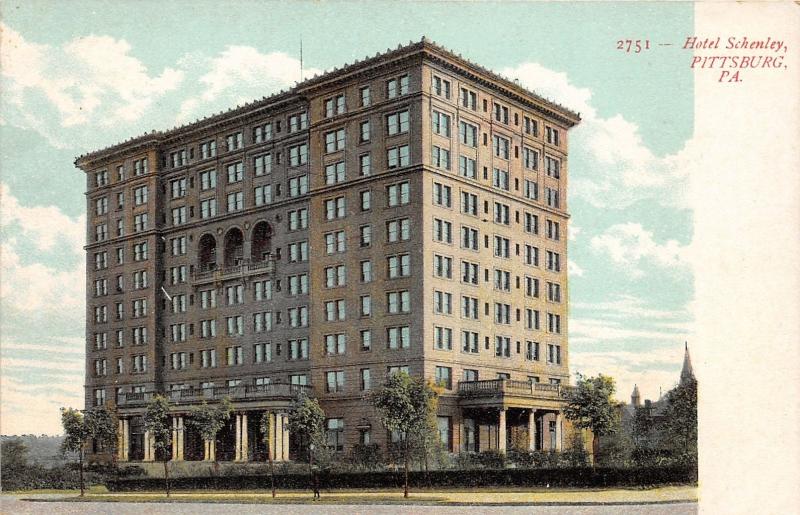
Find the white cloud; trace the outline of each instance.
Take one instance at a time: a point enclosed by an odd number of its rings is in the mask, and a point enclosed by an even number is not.
[[[590,89],[575,86],[564,73],[551,70],[536,63],[525,63],[513,68],[502,69],[500,73],[505,76],[518,79],[522,85],[581,114],[582,122],[570,132],[571,163],[582,162],[591,165],[591,170],[571,169],[571,192],[597,207],[621,209],[639,200],[650,200],[663,205],[680,206],[685,204],[685,187],[686,177],[697,153],[690,141],[683,150],[675,154],[666,156],[656,156],[643,142],[637,125],[618,114],[608,118],[600,117],[591,102],[592,93]]]
[[[628,318],[666,319],[685,318],[691,309],[671,310],[655,309],[647,306],[645,302],[641,299],[632,295],[624,294],[619,294],[610,299],[597,302],[572,302],[571,307],[577,311],[583,311],[598,312],[604,317],[630,319]]]
[[[255,48],[247,46],[230,46],[213,58],[204,58],[198,55],[191,55],[180,61],[185,65],[208,70],[198,80],[205,88],[199,95],[183,100],[177,118],[178,123],[188,122],[202,110],[207,111],[214,106],[227,108],[245,103],[280,90],[290,88],[300,80],[300,61],[282,52],[261,53]],[[304,70],[304,76],[309,77],[322,71],[313,68]]]
[[[582,228],[578,226],[573,225],[569,225],[569,235],[568,237],[570,241],[575,241],[580,233],[582,232]]]
[[[645,263],[668,269],[678,267],[683,267],[688,264],[687,247],[674,240],[670,239],[663,243],[656,242],[653,233],[644,229],[640,223],[626,223],[612,225],[602,234],[591,239],[591,248],[600,254],[604,254],[611,258],[612,262],[620,266],[634,277],[640,277],[644,275],[641,265]]]
[[[4,374],[0,379],[0,388],[2,392],[2,404],[0,404],[0,433],[5,435],[30,433],[55,435],[62,433],[59,408],[64,407],[82,407],[83,401],[82,375],[76,375],[74,379],[52,384],[46,388],[32,387],[28,384],[11,378]]]
[[[568,273],[570,277],[581,277],[584,275],[584,271],[577,263],[572,260],[568,260]]]
[[[106,36],[89,36],[75,39],[59,47],[29,42],[6,24],[1,24],[0,54],[3,64],[2,70],[3,84],[8,104],[14,107],[10,123],[42,132],[49,140],[59,142],[52,130],[42,130],[47,124],[33,112],[40,113],[48,107],[56,111],[62,127],[86,125],[113,127],[120,122],[130,122],[140,119],[157,100],[169,91],[175,90],[184,80],[184,72],[167,67],[158,75],[150,75],[142,61],[130,55],[131,47],[126,41]]]

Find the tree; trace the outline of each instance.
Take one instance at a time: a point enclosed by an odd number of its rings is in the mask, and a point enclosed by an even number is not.
[[[593,432],[592,452],[595,462],[599,453],[599,437],[615,433],[619,426],[618,404],[613,398],[615,387],[613,378],[600,374],[596,377],[587,377],[579,375],[575,388],[568,394],[568,403],[564,410],[565,417],[571,421],[576,428],[583,429],[589,429]]]
[[[83,497],[85,492],[84,471],[84,456],[86,436],[86,427],[84,423],[84,416],[80,411],[70,408],[61,408],[61,420],[65,435],[64,439],[61,446],[62,453],[73,452],[77,454],[79,463],[80,489],[80,496]]]
[[[680,461],[687,461],[691,463],[696,463],[697,457],[697,380],[691,379],[677,386],[666,394],[667,407],[664,412],[664,416],[662,425],[673,452]]]
[[[29,451],[24,442],[17,438],[2,441],[0,448],[0,456],[2,456],[2,468],[8,470],[24,470],[28,465],[27,455]]]
[[[225,425],[230,418],[233,408],[229,398],[224,398],[218,405],[209,405],[205,402],[192,408],[190,416],[186,423],[197,429],[203,439],[207,442],[214,442],[218,433]],[[213,460],[216,464],[216,453],[214,453]]]
[[[113,413],[104,406],[97,406],[89,409],[85,411],[83,420],[85,431],[85,437],[96,441],[100,448],[109,450],[112,456],[116,456],[117,438],[117,422]]]
[[[265,411],[262,416],[260,422],[260,429],[262,433],[264,441],[267,447],[267,452],[269,464],[271,484],[271,489],[272,497],[275,498],[276,494],[274,472],[274,465],[272,452],[272,448],[270,440],[270,434],[273,429],[272,427],[271,412],[269,411]]]
[[[147,404],[144,419],[144,424],[146,431],[148,431],[157,455],[160,455],[163,463],[165,482],[165,490],[168,498],[170,495],[170,486],[168,470],[168,463],[171,458],[172,436],[171,418],[169,414],[170,405],[168,400],[164,396],[156,394]],[[148,441],[144,443],[148,446]]]
[[[325,414],[317,400],[309,397],[304,393],[301,393],[294,403],[293,409],[290,413],[288,419],[289,428],[292,433],[296,434],[300,441],[302,450],[309,450],[312,443],[316,448],[320,449],[325,446],[324,432]]]
[[[409,482],[409,462],[412,441],[420,442],[424,441],[431,430],[431,421],[435,411],[437,393],[421,378],[413,378],[403,371],[391,375],[382,387],[373,391],[370,396],[371,403],[376,409],[385,428],[399,436],[403,452],[405,476],[404,497],[408,498]]]

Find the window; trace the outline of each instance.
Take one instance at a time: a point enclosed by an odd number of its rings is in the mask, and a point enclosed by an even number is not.
[[[226,334],[230,336],[239,336],[243,335],[243,315],[236,316],[226,317]]]
[[[371,225],[363,225],[359,227],[359,239],[361,247],[369,247],[371,244]]]
[[[370,210],[371,206],[371,194],[370,190],[364,190],[359,192],[360,203],[361,211],[366,211]]]
[[[496,134],[493,138],[493,147],[494,155],[497,157],[508,160],[509,158],[509,148],[510,144],[509,140]]]
[[[535,120],[527,116],[524,116],[524,129],[525,133],[533,136],[534,137],[538,137],[538,122]]]
[[[345,320],[346,316],[346,311],[345,302],[342,298],[337,300],[327,301],[324,303],[325,313],[325,320],[329,322]]]
[[[216,216],[216,198],[209,198],[200,201],[200,209],[201,219],[205,219]]]
[[[409,128],[409,110],[403,110],[387,115],[386,120],[387,134],[390,136],[408,132]]]
[[[289,196],[294,197],[308,193],[308,175],[300,175],[300,176],[289,178]]]
[[[549,156],[545,156],[545,168],[547,176],[555,178],[560,178],[560,160]]]
[[[497,103],[494,103],[494,120],[505,124],[509,124],[509,112],[508,107],[501,105]]]
[[[95,183],[97,187],[101,187],[108,184],[108,174],[107,170],[103,170],[95,173]]]
[[[211,140],[206,142],[205,142],[200,145],[200,155],[201,159],[205,159],[217,156],[216,155],[216,140]],[[261,142],[257,140],[256,142]]]
[[[526,179],[524,181],[524,194],[523,192],[524,197],[530,200],[534,200],[534,201],[538,200],[538,184],[534,181]]]
[[[330,185],[342,182],[345,180],[345,161],[340,161],[338,162],[329,164],[325,166],[325,184]]]
[[[510,239],[499,236],[494,236],[494,255],[497,257],[510,258]]]
[[[272,343],[258,343],[253,345],[253,349],[254,363],[271,362],[272,360]]]
[[[324,103],[325,105],[325,117],[328,118],[345,112],[345,94],[341,94],[336,96],[326,99]]]
[[[346,271],[345,265],[337,265],[324,268],[325,274],[325,284],[326,288],[333,288],[345,285]]]
[[[525,295],[529,297],[535,298],[539,298],[539,279],[533,277],[527,276],[525,278]]]
[[[399,373],[404,373],[409,374],[409,368],[406,364],[402,366],[391,366],[387,367],[387,375],[393,375]],[[395,432],[392,432],[392,441],[395,442],[399,441],[399,434]]]
[[[187,154],[185,149],[178,151],[170,153],[172,168],[182,166],[188,163]]]
[[[494,269],[494,285],[495,289],[501,291],[510,292],[511,288],[511,275],[509,271]]]
[[[401,290],[403,291],[387,292],[386,296],[387,298],[387,312],[390,314],[406,313],[410,312],[410,295],[408,290]]]
[[[360,106],[364,107],[368,107],[371,103],[371,94],[369,86],[365,86],[360,88],[359,89]]]
[[[226,166],[227,174],[227,180],[228,184],[242,181],[243,177],[243,162],[236,162]]]
[[[272,312],[262,312],[260,313],[254,313],[253,317],[254,323],[254,332],[257,333],[268,332],[272,330]]]
[[[561,291],[559,283],[548,282],[548,300],[552,302],[561,302]]]
[[[95,215],[102,215],[108,213],[108,197],[102,197],[95,200]]]
[[[326,420],[326,441],[327,447],[334,451],[339,452],[344,450],[344,419],[340,418]],[[342,374],[342,388],[344,384],[343,372],[335,372]]]
[[[559,130],[548,126],[546,126],[546,142],[556,146],[560,145],[559,144]]]
[[[290,380],[290,384],[295,385],[308,385],[308,374],[293,374],[289,376]]]
[[[288,213],[288,220],[289,230],[297,230],[306,229],[308,226],[308,209],[306,208],[291,210]]]
[[[438,314],[452,314],[452,294],[450,293],[439,291],[434,291],[434,312]]]
[[[308,260],[308,245],[307,241],[302,241],[300,242],[296,242],[290,243],[288,247],[289,251],[289,262],[304,262]]]
[[[468,214],[474,216],[478,216],[478,199],[477,195],[467,192],[462,191],[461,196],[461,209],[463,213]]]
[[[389,207],[394,207],[400,205],[404,205],[409,203],[410,195],[410,189],[408,181],[387,186],[387,201]]]
[[[464,352],[477,354],[479,351],[479,335],[477,332],[467,331],[462,331],[462,351]],[[466,369],[465,371],[465,380],[471,380],[467,378]],[[476,379],[472,380],[477,380],[477,376]]]
[[[142,242],[140,243],[134,244],[133,248],[134,250],[134,261],[143,261],[148,259],[148,251],[147,242]]]
[[[325,149],[326,153],[330,153],[338,151],[343,150],[345,146],[345,131],[343,128],[337,130],[325,133]]]
[[[387,257],[388,278],[406,277],[410,276],[410,254],[401,254]]]
[[[524,230],[529,233],[534,234],[539,234],[539,219],[538,215],[533,214],[525,212],[524,217]]]
[[[434,254],[434,275],[441,278],[452,279],[452,258],[450,257]]]
[[[371,282],[372,278],[372,272],[371,261],[363,261],[360,263],[361,269],[361,282],[366,283]]]
[[[262,185],[254,188],[255,205],[258,206],[266,205],[272,203],[272,189],[271,185]]]
[[[107,348],[107,333],[97,333],[94,335],[95,339],[95,347],[94,345],[95,350],[101,350]]]
[[[367,119],[367,121],[362,121],[359,126],[360,130],[359,132],[360,136],[359,141],[362,143],[370,141],[370,123]]]
[[[216,170],[207,170],[199,173],[200,182],[200,186],[201,191],[203,191],[217,187],[216,186]]]
[[[495,303],[495,323],[507,325],[511,323],[511,307],[509,304],[499,303]]]
[[[186,243],[187,241],[186,236],[181,236],[179,237],[170,239],[171,253],[172,256],[178,256],[186,254]]]
[[[94,392],[94,406],[99,407],[105,405],[106,401],[106,394],[105,389],[94,389],[93,394]]]
[[[125,202],[125,193],[126,192],[122,191],[117,193],[117,198],[118,210],[122,210],[124,206]]]
[[[308,116],[306,112],[302,112],[294,115],[290,115],[288,119],[288,123],[289,127],[288,132],[293,133],[298,131],[307,129],[308,125]]]
[[[146,345],[148,341],[147,332],[147,327],[133,327],[132,330],[132,335],[133,345]]]
[[[259,301],[272,300],[272,280],[264,280],[262,281],[256,281],[254,284],[254,300]]]
[[[133,314],[133,318],[138,318],[142,317],[147,316],[147,299],[137,299],[132,302]],[[173,302],[176,297],[173,297]]]
[[[445,207],[450,208],[451,206],[451,187],[440,183],[434,182],[433,196],[433,200],[434,204]]]
[[[479,280],[479,265],[475,263],[471,263],[466,261],[462,261],[462,281],[466,283],[471,284],[477,285]]]
[[[443,149],[437,146],[432,146],[432,165],[441,168],[449,170],[450,168],[450,151],[446,149]]]
[[[526,329],[531,330],[540,330],[540,314],[539,310],[529,309],[531,308],[526,308]]]
[[[560,323],[561,319],[560,315],[551,313],[547,313],[548,327],[548,332],[556,334],[561,334],[561,325]]]
[[[294,167],[306,164],[308,157],[308,147],[306,143],[300,144],[289,147],[290,166]]]
[[[524,147],[523,150],[523,161],[525,169],[534,170],[538,170],[538,152],[530,148]]]
[[[95,270],[99,270],[107,268],[108,264],[108,258],[106,250],[101,252],[95,253],[94,258],[95,256]]]
[[[95,296],[103,296],[108,294],[107,287],[107,279],[99,279],[95,281]]]
[[[370,369],[360,369],[360,388],[363,392],[371,389],[371,384]]]
[[[404,146],[394,147],[387,150],[387,167],[391,169],[410,165],[409,164],[409,145],[402,145]]]
[[[271,140],[273,135],[272,123],[267,123],[262,125],[254,127],[253,132],[253,138],[255,143],[260,143]]]
[[[408,94],[409,88],[409,79],[408,75],[404,75],[397,78],[394,78],[387,81],[386,86],[387,98],[390,99],[400,96]]]
[[[326,251],[326,254],[342,253],[346,251],[345,242],[345,231],[336,231],[324,235]]]
[[[344,371],[331,371],[326,373],[326,393],[332,393],[344,391]],[[328,423],[330,424],[331,420],[342,420],[340,419],[329,419]]]
[[[200,294],[201,306],[202,309],[207,309],[216,307],[216,289],[212,289],[210,290],[202,290],[198,293]]]
[[[141,232],[147,229],[148,221],[148,213],[142,213],[134,216],[134,232]],[[176,224],[175,217],[176,211],[183,209],[184,213],[186,208],[177,208],[172,210],[173,216],[173,226],[182,223],[179,218]]]
[[[511,353],[511,342],[509,337],[499,336],[495,336],[495,357],[510,357]]]
[[[365,317],[371,316],[371,295],[362,295],[360,298],[360,316]]]
[[[451,222],[435,218],[434,221],[434,240],[445,243],[452,243],[452,224]]]
[[[346,217],[345,198],[346,197],[342,196],[334,198],[325,200],[324,204],[325,206],[325,216],[326,220],[330,220]]]
[[[227,136],[226,139],[227,150],[231,151],[239,149],[243,147],[243,136],[242,132],[237,132]]]
[[[301,338],[302,339],[289,340],[289,360],[307,360],[309,356],[308,341],[306,338]]]
[[[547,354],[547,364],[554,364],[561,365],[561,346],[553,344],[548,344],[547,349],[548,349]]]
[[[148,200],[148,186],[142,186],[140,187],[134,188],[134,204],[138,206],[141,205],[146,204]]]
[[[133,162],[134,166],[134,175],[137,176],[143,175],[148,173],[149,171],[147,158],[142,158]]]
[[[141,373],[146,372],[147,368],[147,355],[133,355],[132,358],[132,373]]]
[[[371,173],[371,159],[369,153],[359,155],[359,172],[361,176],[369,176]]]
[[[399,241],[404,241],[410,239],[410,220],[407,218],[401,218],[403,219],[391,220],[386,223],[387,231],[387,241],[391,243]]]
[[[478,239],[478,230],[466,226],[462,226],[462,247],[467,249],[476,250],[477,252],[479,246]]]
[[[361,351],[371,351],[371,330],[367,329],[365,330],[361,330],[360,333]]]
[[[243,209],[243,192],[235,192],[227,194],[227,212],[232,212],[239,211]]]
[[[510,175],[508,171],[495,168],[493,170],[493,186],[507,191],[510,189]]]
[[[459,135],[461,143],[468,146],[473,147],[477,147],[477,126],[461,121],[459,124]]]
[[[432,129],[434,133],[446,137],[450,137],[450,129],[451,117],[448,115],[434,110],[432,113]]]
[[[539,361],[540,357],[539,353],[540,345],[538,342],[530,341],[526,341],[526,360],[533,361]]]
[[[476,168],[477,168],[475,160],[462,155],[459,158],[459,172],[461,176],[472,179],[476,179]]]
[[[479,302],[477,298],[470,297],[466,296],[462,296],[462,315],[464,318],[477,320],[479,311]]]
[[[254,172],[255,176],[261,176],[272,172],[272,154],[263,154],[265,155],[258,156],[254,158]]]
[[[545,190],[546,204],[550,207],[559,208],[559,193],[557,189],[553,189],[545,186]]]
[[[451,85],[449,81],[435,75],[432,75],[432,89],[434,94],[448,99],[450,98],[450,89]]]
[[[510,206],[500,203],[496,202],[494,204],[494,219],[495,223],[510,225]]]
[[[346,337],[344,333],[337,334],[330,334],[324,336],[325,347],[325,351],[327,355],[345,354],[346,350]]]
[[[216,367],[216,350],[214,349],[201,350],[201,368],[212,368]]]
[[[202,320],[200,326],[201,324],[201,338],[212,338],[216,336],[216,320]]]
[[[142,289],[147,287],[147,272],[148,271],[144,270],[134,272],[133,277],[133,285],[134,289]]]
[[[440,366],[435,366],[435,382],[437,386],[445,387],[443,388],[447,389],[452,389],[452,368]],[[441,418],[449,418],[447,417],[438,417]]]
[[[547,238],[555,240],[560,240],[559,229],[559,223],[551,220],[546,220],[546,234]]]
[[[434,344],[436,349],[441,350],[452,350],[452,329],[450,328],[435,326],[434,329]]]
[[[387,328],[387,347],[390,349],[407,349],[410,345],[410,332],[408,326],[400,326],[398,327],[391,327]]]
[[[308,310],[307,306],[299,306],[297,307],[293,307],[288,309],[289,322],[290,327],[295,328],[303,327],[307,327],[308,323]]]
[[[476,92],[469,90],[465,88],[460,88],[460,95],[461,105],[466,108],[473,110],[477,110],[477,96]]]
[[[243,364],[243,347],[239,346],[226,348],[226,362],[227,366],[234,366]]]
[[[560,271],[560,255],[557,253],[551,251],[547,251],[546,255],[547,257],[547,261],[546,266],[548,270],[557,272]]]
[[[240,284],[236,285],[225,286],[225,290],[226,304],[229,306],[243,303],[244,301],[243,295],[244,291],[243,285]]]

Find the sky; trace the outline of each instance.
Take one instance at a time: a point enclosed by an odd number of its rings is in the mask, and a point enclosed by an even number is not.
[[[687,252],[692,241],[692,211],[687,199],[688,172],[700,152],[693,139],[693,81],[686,54],[656,42],[681,43],[694,26],[691,3],[410,2],[401,4],[374,2],[178,2],[48,2],[2,3],[0,54],[0,333],[0,434],[60,433],[59,407],[83,407],[84,357],[85,177],[73,165],[74,157],[152,130],[167,129],[291,87],[300,77],[299,49],[302,38],[304,77],[425,37],[582,114],[583,122],[570,133],[569,361],[572,373],[612,375],[617,381],[617,399],[628,400],[635,383],[645,398],[655,399],[678,381],[684,342],[693,335],[693,274]],[[616,50],[617,39],[650,38],[654,48],[637,56]]]

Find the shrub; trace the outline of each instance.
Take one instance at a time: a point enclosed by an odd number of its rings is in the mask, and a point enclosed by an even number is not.
[[[383,468],[383,455],[380,446],[376,444],[356,444],[352,449],[347,460],[347,464],[355,470],[379,470]]]

